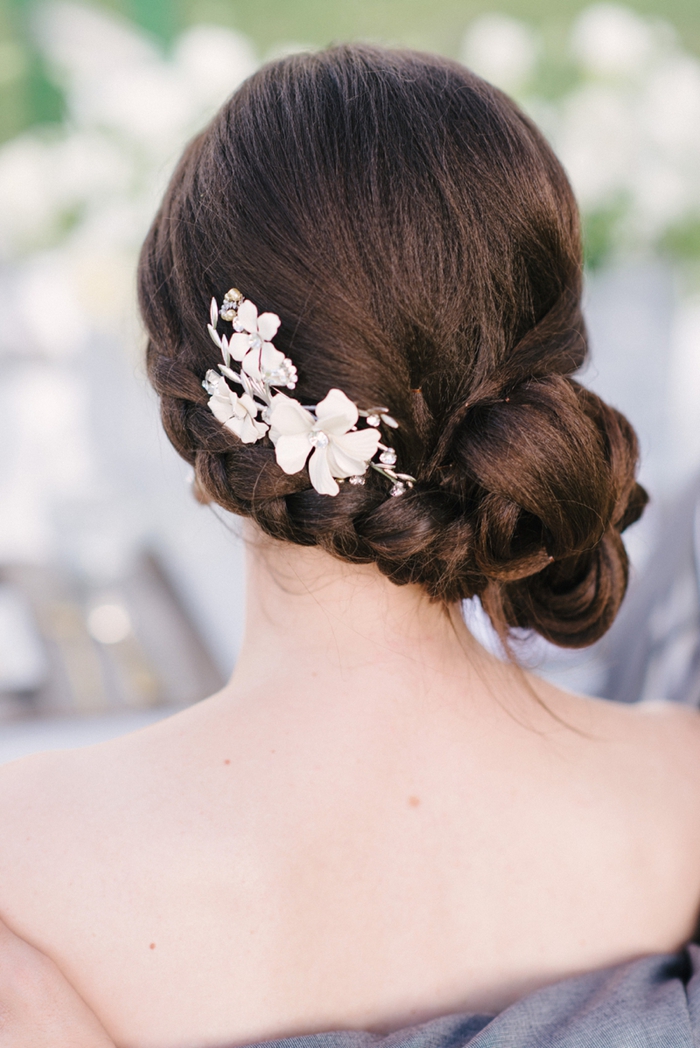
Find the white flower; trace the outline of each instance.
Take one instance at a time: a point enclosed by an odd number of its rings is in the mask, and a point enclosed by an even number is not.
[[[245,299],[240,305],[233,323],[234,333],[230,338],[228,347],[232,358],[242,363],[242,367],[250,377],[260,381],[277,372],[285,361],[284,355],[273,346],[271,340],[276,334],[280,324],[280,318],[275,314],[269,312],[258,315],[257,308],[252,301]]]
[[[376,428],[354,430],[359,417],[357,407],[341,390],[331,389],[326,398],[315,407],[315,417],[295,400],[279,393],[273,398],[270,413],[270,436],[275,446],[277,462],[286,474],[300,473],[311,453],[308,466],[311,483],[319,493],[334,496],[338,494],[339,487],[335,479],[363,475],[378,447],[380,435]]]
[[[604,76],[633,76],[641,72],[653,53],[658,31],[652,22],[626,7],[616,3],[603,2],[586,7],[574,24],[571,40],[572,50],[587,72]]]
[[[524,86],[531,76],[537,61],[539,40],[536,34],[526,23],[506,15],[495,13],[488,13],[477,18],[470,26],[462,42],[461,55],[462,61],[472,69],[506,91],[516,91]]]
[[[260,408],[249,394],[244,393],[240,396],[230,389],[224,378],[212,371],[208,371],[205,381],[205,388],[212,393],[208,405],[215,417],[228,429],[240,438],[243,443],[253,443],[265,435],[268,427],[262,422],[255,420]]]

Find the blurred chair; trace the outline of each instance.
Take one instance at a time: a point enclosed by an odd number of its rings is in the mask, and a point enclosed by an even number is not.
[[[107,587],[88,584],[56,566],[8,565],[0,569],[0,721],[77,714],[106,714],[159,707],[181,708],[206,696],[221,687],[222,676],[156,555],[145,551],[123,577]]]

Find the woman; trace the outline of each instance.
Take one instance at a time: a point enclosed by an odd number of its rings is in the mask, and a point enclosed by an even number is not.
[[[197,495],[244,517],[248,557],[247,626],[236,673],[219,694],[142,732],[85,750],[34,757],[6,767],[0,776],[0,911],[12,932],[49,957],[119,1048],[209,1048],[333,1030],[392,1031],[435,1020],[433,1044],[443,1015],[498,1014],[531,993],[545,1011],[551,983],[616,964],[681,948],[693,935],[700,896],[700,723],[694,711],[666,706],[634,708],[568,694],[483,651],[463,625],[459,601],[477,594],[508,648],[510,627],[531,629],[560,645],[583,646],[605,633],[624,597],[628,562],[619,533],[640,515],[646,497],[635,481],[636,441],[626,420],[570,378],[585,359],[579,221],[567,178],[541,135],[507,98],[456,64],[420,54],[353,47],[284,59],[253,76],[185,152],[146,242],[140,265],[140,299],[149,336],[148,363],[169,438],[195,469]],[[203,547],[201,571],[218,570]]]

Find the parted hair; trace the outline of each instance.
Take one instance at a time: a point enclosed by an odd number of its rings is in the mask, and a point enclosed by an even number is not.
[[[556,644],[577,648],[598,639],[611,624],[627,587],[628,563],[620,532],[639,517],[647,497],[635,480],[637,441],[627,420],[572,377],[586,359],[587,341],[581,310],[582,254],[578,211],[564,171],[541,134],[509,98],[455,62],[427,54],[343,45],[315,54],[294,55],[265,66],[241,86],[206,129],[186,148],[144,245],[139,268],[140,305],[148,332],[147,369],[161,400],[163,425],[176,450],[194,467],[199,496],[252,519],[273,538],[318,547],[353,563],[373,563],[395,584],[420,584],[433,599],[449,603],[478,594],[497,628],[531,627]],[[343,485],[335,498],[316,493],[305,470],[289,477],[278,467],[269,438],[245,445],[212,416],[201,381],[219,357],[206,332],[209,302],[232,286],[282,319],[276,345],[298,365],[296,398],[316,404],[335,386],[362,407],[385,404],[400,425],[391,435],[401,469],[417,478],[413,490],[391,498],[389,481],[370,469],[364,486]]]

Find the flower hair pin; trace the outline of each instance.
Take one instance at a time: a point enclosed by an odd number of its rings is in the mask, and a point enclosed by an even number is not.
[[[312,485],[319,494],[334,496],[339,492],[339,483],[364,484],[367,471],[370,467],[392,482],[390,495],[399,496],[414,485],[415,477],[395,471],[397,455],[393,447],[381,442],[380,428],[397,429],[398,424],[383,406],[362,410],[339,389],[331,389],[325,398],[316,405],[302,405],[298,400],[278,391],[280,387],[293,391],[297,382],[297,371],[291,360],[275,348],[272,341],[280,327],[280,318],[274,313],[258,313],[257,307],[236,288],[227,291],[221,306],[212,297],[208,333],[222,354],[223,362],[218,364],[219,372],[209,369],[202,383],[210,398],[208,405],[215,417],[244,443],[254,443],[268,435],[275,448],[276,460],[283,471],[290,475],[300,472],[307,464]],[[233,332],[229,337],[218,333],[219,320],[232,323]],[[242,394],[234,392],[227,379],[242,387]],[[238,371],[231,366],[235,362],[241,366]],[[357,428],[361,419],[367,427]]]

